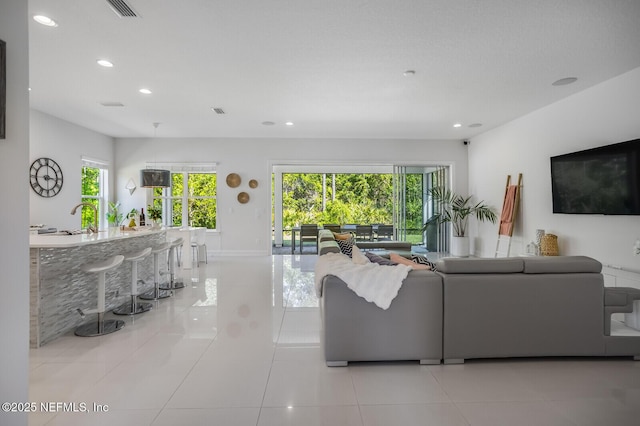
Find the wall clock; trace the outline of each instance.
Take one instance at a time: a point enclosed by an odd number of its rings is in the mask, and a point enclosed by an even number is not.
[[[63,184],[63,175],[60,166],[51,158],[37,158],[31,165],[30,170],[30,183],[33,190],[39,195],[43,197],[53,197],[59,193]]]

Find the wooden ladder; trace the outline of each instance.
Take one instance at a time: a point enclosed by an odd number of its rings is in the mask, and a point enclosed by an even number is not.
[[[506,185],[502,213],[501,211],[498,233],[498,237],[496,246],[495,257],[509,257],[510,253],[511,238],[513,233],[514,226],[520,202],[520,195],[522,183],[522,172],[518,176],[518,181],[516,185],[511,185],[511,175],[508,175]]]

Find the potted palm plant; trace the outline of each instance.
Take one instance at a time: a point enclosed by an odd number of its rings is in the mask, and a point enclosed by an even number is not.
[[[431,226],[447,223],[451,223],[452,227],[453,237],[451,242],[450,253],[454,256],[461,257],[465,257],[469,256],[469,238],[467,234],[468,218],[473,215],[479,221],[489,221],[494,224],[497,220],[497,216],[493,209],[485,204],[481,201],[474,204],[471,200],[472,196],[464,197],[449,190],[441,187],[434,187],[429,192],[434,202],[441,207],[439,212],[434,214],[424,225],[422,229],[423,232]]]

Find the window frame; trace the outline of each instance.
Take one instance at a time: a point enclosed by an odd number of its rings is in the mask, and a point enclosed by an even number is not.
[[[107,219],[107,203],[109,191],[109,163],[106,161],[81,157],[81,174],[80,202],[85,202],[85,200],[97,200],[98,216],[98,225],[100,230],[106,229]],[[83,168],[98,169],[99,172],[98,177],[98,195],[93,195],[83,194],[84,185],[82,181],[84,174]],[[81,218],[81,228],[86,228],[83,218]]]
[[[216,207],[215,228],[207,228],[207,230],[215,231],[219,229],[218,214],[218,178],[215,164],[154,164],[154,168],[168,169],[171,173],[171,180],[172,186],[165,188],[153,188],[151,200],[151,205],[156,206],[159,199],[162,209],[162,223],[166,226],[181,226],[179,227],[192,226],[189,222],[189,201],[195,199],[207,199],[214,200]],[[215,195],[211,196],[191,196],[189,188],[189,174],[211,174],[216,175]],[[176,196],[172,195],[174,175],[182,174],[182,194]],[[180,215],[181,221],[181,225],[174,225],[173,220],[173,215],[174,211],[173,206],[176,200],[181,202],[181,210]]]

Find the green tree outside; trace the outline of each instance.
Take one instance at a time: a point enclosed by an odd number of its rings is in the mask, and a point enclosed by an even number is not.
[[[324,197],[323,194],[323,174],[313,173],[286,173],[282,175],[283,195],[283,229],[289,229],[305,223],[330,224],[391,224],[393,220],[393,174],[325,174]],[[411,241],[416,242],[422,241],[423,210],[423,174],[407,174],[406,210],[408,234]]]

